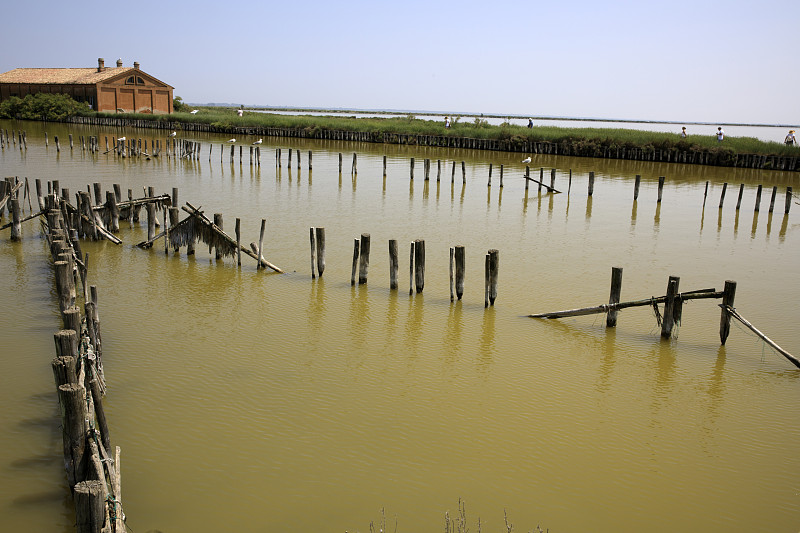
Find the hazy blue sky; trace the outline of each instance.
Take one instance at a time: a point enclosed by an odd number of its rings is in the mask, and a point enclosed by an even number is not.
[[[800,124],[800,4],[797,0],[632,2],[546,1],[340,1],[244,2],[68,3],[46,0],[34,3],[12,2],[3,7],[4,26],[0,73],[18,67],[93,67],[101,56],[109,67],[120,57],[126,67],[139,60],[142,69],[176,88],[175,94],[192,103],[220,102],[253,105],[402,109],[577,117]]]

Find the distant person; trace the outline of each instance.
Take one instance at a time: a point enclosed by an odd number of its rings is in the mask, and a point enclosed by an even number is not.
[[[448,129],[449,129],[451,125],[449,116],[446,116],[445,119],[445,128]]]
[[[530,128],[534,127],[533,126],[533,122],[531,118],[530,117],[528,123],[527,127]]]
[[[786,137],[785,138],[785,144],[790,146],[797,145],[797,141],[795,135],[795,130],[790,130]]]
[[[682,131],[681,132],[680,137],[685,139],[687,137],[686,128],[687,127],[682,127]]]
[[[721,127],[718,127],[718,131],[716,133],[717,140],[718,142],[722,142],[724,138],[724,132]]]

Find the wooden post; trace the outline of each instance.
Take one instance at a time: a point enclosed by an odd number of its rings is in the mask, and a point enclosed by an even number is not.
[[[529,190],[529,184],[530,182],[529,177],[530,173],[530,169],[528,165],[526,165],[525,170],[525,191]]]
[[[635,176],[635,181],[633,197],[633,198],[635,202],[638,198],[639,192],[641,179],[641,175],[636,174],[638,175]]]
[[[396,239],[390,239],[388,247],[389,251],[390,285],[390,290],[398,290],[398,270],[399,266],[398,253],[398,244]]]
[[[385,154],[383,157],[383,176],[386,176],[387,174],[387,157]],[[340,173],[341,171],[341,162],[340,164]]]
[[[756,196],[755,204],[754,208],[754,212],[758,212],[760,209],[760,205],[762,190],[762,185],[758,185]]]
[[[312,152],[310,149],[308,152],[308,170],[312,170]]]
[[[441,159],[437,160],[437,182],[440,182],[441,176],[441,169],[442,165],[441,164]],[[491,169],[491,164],[490,167]]]
[[[237,253],[237,266],[241,266],[241,229],[240,227],[241,223],[240,218],[237,217],[235,223],[235,230]]]
[[[455,278],[456,296],[458,300],[461,300],[464,292],[465,272],[465,248],[462,244],[455,246]]]
[[[727,183],[726,181],[723,185],[722,191],[720,197],[719,205],[719,209],[722,209],[723,207],[724,200],[727,187]]]
[[[356,282],[356,274],[358,269],[360,250],[360,241],[357,237],[354,240],[354,247],[352,264],[351,279],[351,286],[354,286]]]
[[[178,224],[179,220],[179,209],[176,207],[169,207],[169,223],[171,228],[173,228]],[[175,253],[179,252],[179,246],[174,244],[173,250]]]
[[[662,200],[662,195],[665,178],[664,176],[660,176],[658,180],[658,192],[657,203],[660,203]]]
[[[773,188],[770,202],[769,211],[767,212],[772,213],[773,211],[777,193],[777,186],[773,186]]]
[[[119,207],[118,209],[115,193],[107,190],[106,195],[106,205],[109,210],[110,214],[110,226],[108,229],[113,233],[119,233]]]
[[[550,188],[553,189],[554,189],[555,182],[556,176],[556,170],[554,167],[552,170],[551,168],[550,183]]]
[[[311,269],[311,273],[312,279],[316,279],[316,270],[315,266],[316,262],[316,255],[315,236],[314,227],[310,227],[309,236],[310,234],[310,247]]]
[[[589,171],[588,192],[588,196],[592,196],[593,193],[594,181],[595,176],[593,171]]]
[[[105,521],[106,507],[105,481],[95,480],[88,480],[77,483],[74,487],[74,500],[76,516],[76,528],[78,533],[101,533],[104,529]]]
[[[463,161],[461,162],[462,176],[462,183],[465,184],[466,184],[466,177],[465,162]]]
[[[265,231],[265,226],[266,220],[262,218],[261,223],[259,241],[258,245],[257,254],[257,270],[263,265],[261,260],[262,254],[263,239]]]
[[[492,175],[492,163],[490,163],[488,173],[488,181],[487,186],[491,187]]]
[[[484,282],[485,304],[485,308],[488,308],[489,304],[489,289],[490,281],[489,283],[490,276],[489,272],[490,268],[489,264],[490,264],[489,254],[487,253],[485,256],[485,269]]]
[[[720,326],[720,340],[722,345],[725,345],[727,339],[730,331],[730,321],[731,317],[724,306],[728,306],[734,309],[734,304],[736,289],[736,281],[726,280],[723,293]]]
[[[449,277],[450,297],[450,301],[453,302],[455,298],[454,287],[455,268],[454,255],[454,247],[449,247]]]
[[[740,185],[737,202],[736,207],[736,211],[739,211],[744,189],[744,183],[740,184]]]
[[[414,291],[414,266],[415,244],[412,240],[410,244],[409,263],[409,280],[410,282],[409,295],[412,295]]]
[[[11,211],[12,217],[12,222],[11,233],[10,237],[12,241],[17,241],[21,240],[21,212],[20,203],[17,198],[11,198],[9,207]]]
[[[410,158],[410,180],[413,180],[414,178],[414,166],[415,160],[412,156],[412,158]]]
[[[430,160],[429,158],[425,158],[424,163],[424,181],[429,181],[430,167]]]
[[[456,163],[454,160],[452,163],[451,180],[451,184],[455,183],[454,182],[455,173],[456,169]]]
[[[425,256],[425,241],[422,239],[416,239],[414,242],[415,284],[417,294],[423,293],[425,277],[425,265],[426,261]]]
[[[610,291],[609,304],[616,304],[620,302],[623,268],[621,267],[612,267],[611,287]],[[618,312],[616,309],[608,310],[606,324],[607,327],[615,327],[617,324],[617,318]]]
[[[223,215],[220,213],[214,213],[213,218],[214,224],[221,230],[223,230]],[[218,245],[215,249],[215,259],[218,260],[222,259],[222,254]]]
[[[497,295],[498,272],[499,268],[499,251],[496,249],[491,249],[488,251],[489,267],[489,299],[490,305],[494,305]]]
[[[341,151],[338,155],[339,162],[338,167],[338,168],[340,175],[342,171],[343,157]],[[385,174],[385,157],[387,156],[384,156],[384,176]]]
[[[359,284],[366,284],[367,282],[368,269],[369,265],[370,243],[370,234],[366,233],[362,233],[361,238],[359,260]]]
[[[316,227],[315,230],[316,250],[317,254],[316,261],[317,259],[317,272],[319,277],[321,278],[324,272],[326,266],[325,257],[326,246],[325,235],[325,227]]]
[[[786,190],[785,205],[785,214],[789,214],[791,205],[792,195],[792,187],[788,186]]]
[[[675,323],[674,316],[675,297],[678,293],[679,287],[679,282],[680,278],[675,276],[670,276],[667,289],[662,320],[662,329],[661,334],[662,338],[671,338],[673,328]]]
[[[148,240],[152,240],[155,236],[155,205],[152,203],[147,203],[147,214],[148,218],[147,222],[148,226]]]
[[[54,261],[55,277],[57,294],[59,302],[59,309],[62,313],[67,309],[74,305],[71,294],[74,292],[74,279],[68,261]]]
[[[85,388],[75,383],[58,386],[59,405],[61,410],[63,443],[65,465],[69,485],[73,486],[84,479],[84,474],[86,463],[85,452],[86,432],[85,421],[88,417]]]

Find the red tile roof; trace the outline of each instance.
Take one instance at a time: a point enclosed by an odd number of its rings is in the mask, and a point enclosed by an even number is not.
[[[135,69],[131,67],[108,67],[100,73],[96,68],[19,68],[0,74],[0,83],[56,84],[94,84]]]

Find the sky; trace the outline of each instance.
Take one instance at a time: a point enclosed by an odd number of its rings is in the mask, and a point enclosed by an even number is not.
[[[173,86],[185,102],[321,108],[376,109],[618,119],[800,125],[800,4],[797,0],[632,2],[473,0],[350,1],[172,2],[126,4],[88,1],[80,5],[44,0],[37,2],[13,2],[3,7],[4,29],[0,73],[19,67],[96,67],[99,56],[111,67],[119,57],[127,67],[137,60],[143,71]]]

